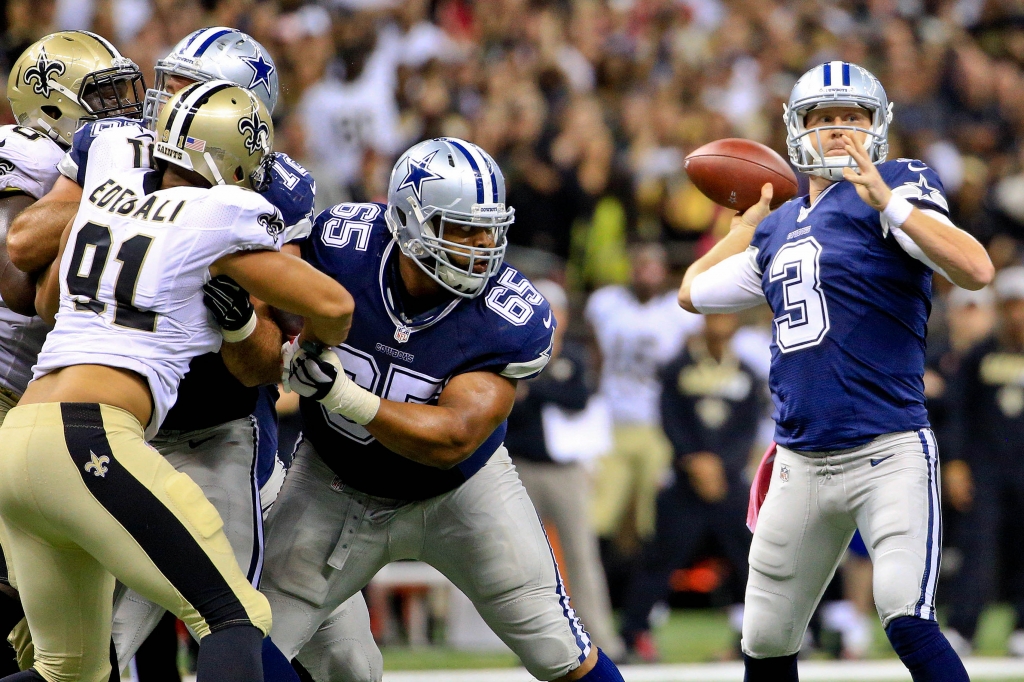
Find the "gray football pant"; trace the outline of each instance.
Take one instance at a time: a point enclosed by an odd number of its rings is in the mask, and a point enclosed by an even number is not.
[[[619,658],[624,652],[624,645],[614,628],[606,578],[600,558],[597,536],[588,513],[590,502],[590,474],[578,463],[559,464],[535,462],[514,457],[514,463],[524,486],[549,531],[554,525],[563,552],[565,576],[573,605],[595,643],[613,659]]]
[[[877,611],[884,627],[901,615],[935,620],[935,593],[941,550],[941,526],[938,455],[931,430],[883,435],[870,443],[852,450],[823,453],[797,453],[779,446],[774,464],[769,492],[762,506],[750,550],[742,636],[742,651],[755,658],[786,656],[798,652],[811,616],[855,532],[859,528],[873,563],[873,590]]]
[[[207,429],[189,432],[161,432],[151,443],[177,470],[188,474],[200,487],[223,519],[225,533],[234,551],[239,565],[253,584],[258,586],[263,566],[263,524],[259,493],[256,487],[255,468],[257,433],[254,418],[245,418],[232,421]],[[376,676],[372,667],[349,664],[343,675],[331,678],[314,675],[316,681],[373,682],[378,679],[383,660],[369,630],[369,616],[361,594],[357,593],[337,610],[311,640],[299,661],[314,666],[330,651],[335,660],[369,661],[376,666]],[[120,668],[124,669],[164,614],[164,609],[146,600],[136,593],[120,586],[115,600],[112,632]]]
[[[374,497],[346,488],[306,441],[298,449],[291,469],[267,523],[266,568],[262,586],[274,613],[273,639],[286,656],[295,656],[337,606],[359,592],[382,567],[395,560],[419,559],[435,567],[468,596],[489,626],[520,657],[529,672],[540,680],[553,680],[577,668],[591,650],[590,641],[571,608],[538,516],[505,450],[502,446],[483,468],[457,489],[423,501],[405,502]]]

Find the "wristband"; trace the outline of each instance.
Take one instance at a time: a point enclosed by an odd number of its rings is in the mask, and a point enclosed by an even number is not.
[[[258,319],[254,312],[243,327],[237,330],[231,331],[222,329],[221,333],[224,340],[229,343],[237,343],[242,341],[251,336],[257,327]]]
[[[319,402],[332,413],[336,413],[360,425],[365,425],[374,419],[379,409],[381,398],[369,391],[359,386],[346,375],[340,361],[332,350],[328,350],[319,355],[321,359],[326,361],[338,368],[338,377],[329,393],[323,398]]]
[[[908,219],[914,207],[908,200],[903,197],[893,193],[887,205],[882,212],[882,213],[893,227],[901,227],[904,222]]]

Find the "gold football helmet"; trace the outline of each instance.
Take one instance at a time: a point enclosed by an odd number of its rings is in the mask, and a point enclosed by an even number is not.
[[[84,31],[62,31],[47,35],[28,48],[13,65],[8,81],[8,97],[19,124],[46,134],[64,147],[70,146],[74,133],[84,121],[116,116],[141,117],[145,89],[143,75],[135,63],[121,55],[112,44],[98,35]]]
[[[158,138],[154,148],[154,157],[199,174],[213,185],[231,184],[263,192],[270,180],[269,167],[272,163],[273,125],[269,111],[259,98],[251,92],[229,81],[214,80],[192,84],[173,95],[160,111],[155,130]]]

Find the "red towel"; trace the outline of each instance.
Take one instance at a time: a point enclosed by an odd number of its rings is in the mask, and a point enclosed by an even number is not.
[[[760,509],[768,493],[777,447],[776,443],[772,442],[762,458],[753,479],[750,491],[746,523],[749,530],[753,533],[755,529]]]

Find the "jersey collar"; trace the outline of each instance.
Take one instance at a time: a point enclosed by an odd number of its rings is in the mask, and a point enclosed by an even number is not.
[[[401,301],[389,271],[389,264],[396,242],[392,239],[388,244],[381,259],[378,279],[382,301],[389,317],[396,327],[396,339],[403,343],[408,340],[408,335],[428,328],[439,322],[455,309],[463,299],[458,296],[448,303],[440,305],[416,316],[407,317],[401,309]],[[401,340],[404,333],[405,341]]]

